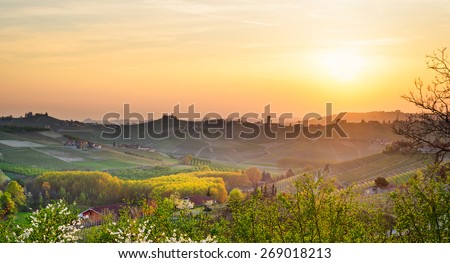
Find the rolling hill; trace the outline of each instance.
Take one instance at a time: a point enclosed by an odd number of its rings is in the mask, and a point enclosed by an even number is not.
[[[324,168],[313,171],[317,176],[321,176],[333,179],[336,185],[340,187],[347,187],[352,185],[373,186],[373,181],[378,177],[385,177],[390,183],[404,183],[409,175],[410,176],[419,169],[424,167],[428,164],[432,163],[431,157],[426,155],[415,155],[393,154],[380,153],[360,158],[328,165]],[[290,192],[294,190],[293,182],[301,178],[301,173],[293,177],[279,181],[275,184],[280,192]]]
[[[282,174],[289,168],[298,171],[320,168],[329,163],[340,163],[381,153],[387,144],[400,138],[392,132],[391,125],[378,122],[354,123],[341,123],[341,127],[349,137],[341,138],[335,134],[327,138],[308,139],[304,135],[288,140],[285,135],[297,131],[305,132],[306,127],[299,128],[295,125],[287,126],[270,125],[270,129],[276,134],[276,138],[268,138],[261,133],[253,138],[242,138],[242,132],[248,132],[248,125],[244,123],[224,121],[224,129],[218,131],[228,134],[230,138],[224,136],[214,139],[203,136],[188,136],[181,138],[183,134],[195,135],[196,131],[204,131],[207,126],[202,122],[189,122],[168,116],[141,124],[104,126],[99,124],[60,120],[44,114],[30,114],[22,118],[0,118],[0,161],[10,164],[49,170],[110,170],[131,169],[139,167],[170,166],[179,165],[182,157],[190,154],[198,160],[205,160],[206,166],[223,170],[241,169],[253,166],[268,171],[275,176]],[[332,165],[331,169],[340,183],[344,185],[353,180],[353,173],[363,173],[363,169],[339,173],[340,169],[345,169],[338,165]],[[73,146],[66,146],[69,140],[81,140],[97,147],[81,150]],[[169,134],[164,138],[157,138],[150,136],[149,131]],[[261,130],[268,128],[266,124],[254,123],[253,126]],[[324,132],[325,127],[320,125],[312,127],[317,131]],[[123,132],[120,136],[111,133],[112,128]],[[38,128],[41,130],[30,130],[24,128]],[[376,166],[372,174],[376,174]],[[367,169],[374,168],[369,165]],[[371,178],[370,174],[366,177]]]

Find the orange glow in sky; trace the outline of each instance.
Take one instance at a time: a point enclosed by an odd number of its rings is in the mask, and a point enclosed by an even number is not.
[[[0,0],[0,115],[22,116],[26,111],[43,112],[61,118],[82,120],[87,117],[98,119],[107,111],[121,111],[123,103],[130,103],[133,111],[158,113],[170,111],[176,103],[186,108],[193,103],[200,112],[214,111],[225,115],[231,112],[261,112],[266,104],[270,104],[275,112],[292,112],[298,116],[310,111],[324,112],[326,102],[332,102],[335,111],[351,111],[356,112],[399,109],[407,111],[415,110],[399,97],[413,88],[415,78],[432,79],[426,68],[426,55],[450,43],[450,1],[410,0],[379,1],[333,0],[242,0],[215,1],[207,0],[131,0],[127,1],[109,0],[54,0],[32,1]]]

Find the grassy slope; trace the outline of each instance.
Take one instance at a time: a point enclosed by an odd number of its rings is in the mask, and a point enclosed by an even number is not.
[[[156,140],[151,138],[139,139],[135,136],[130,139],[125,140],[121,138],[113,140],[107,140],[100,138],[101,126],[83,127],[66,127],[61,129],[60,133],[69,134],[99,142],[105,145],[112,145],[113,142],[120,143],[137,144],[150,147],[164,153],[179,156],[191,154],[200,158],[218,161],[243,164],[247,163],[272,164],[283,158],[294,158],[307,160],[313,165],[320,165],[327,162],[336,162],[353,159],[381,152],[385,145],[374,143],[371,140],[378,139],[387,139],[392,140],[400,138],[393,133],[390,125],[374,124],[362,124],[348,123],[341,126],[350,137],[346,139],[341,139],[336,135],[332,138],[316,140],[310,140],[304,137],[291,140],[261,140],[257,139],[253,140],[240,140],[236,133],[233,140],[227,139],[208,140],[187,138],[185,139],[170,138],[161,140]],[[267,154],[266,147],[271,152]]]
[[[9,163],[26,166],[43,168],[51,170],[95,170],[114,169],[129,168],[141,166],[170,165],[175,164],[176,161],[167,156],[156,153],[146,152],[122,148],[105,147],[101,150],[95,150],[81,151],[77,149],[68,148],[63,146],[63,141],[36,133],[13,134],[0,132],[0,140],[15,140],[35,142],[45,146],[44,147],[30,148],[15,148],[0,144],[1,160]]]
[[[0,184],[4,184],[3,183],[8,181],[11,179],[6,175],[4,174],[2,170],[0,170]]]

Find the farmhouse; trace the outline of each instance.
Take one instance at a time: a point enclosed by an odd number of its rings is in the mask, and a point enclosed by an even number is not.
[[[206,202],[211,201],[216,202],[211,197],[199,195],[192,195],[182,198],[185,200],[187,200],[193,203],[195,207],[196,206],[201,206],[206,204]]]
[[[116,219],[119,215],[119,211],[124,208],[127,204],[113,204],[111,205],[106,205],[102,206],[92,207],[82,212],[78,215],[78,217],[89,220],[89,221],[94,222],[98,222],[102,220],[104,216],[109,215]]]
[[[82,212],[77,216],[80,218],[85,219],[88,225],[96,224],[95,225],[101,224],[101,222],[105,216],[111,216],[113,220],[117,220],[120,215],[120,211],[126,209],[130,214],[132,218],[138,218],[147,213],[141,208],[124,203],[120,203],[116,204],[113,204],[101,206],[92,207]],[[156,204],[154,200],[151,199],[147,200],[147,205],[150,207],[156,208]]]

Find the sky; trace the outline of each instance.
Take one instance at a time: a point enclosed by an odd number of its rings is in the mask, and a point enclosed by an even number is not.
[[[400,97],[414,88],[414,81],[419,77],[426,82],[433,76],[426,66],[426,57],[438,48],[450,46],[450,1],[416,0],[343,1],[329,0],[229,0],[225,1],[211,0],[38,0],[32,1],[0,0],[0,115],[22,116],[26,112],[45,112],[60,118],[82,120],[86,118],[99,119],[108,112],[123,112],[123,104],[130,104],[131,110],[142,114],[172,112],[177,103],[183,111],[193,104],[198,113],[216,112],[224,116],[233,112],[261,112],[268,103],[275,113],[291,112],[298,117],[310,112],[325,113],[325,103],[332,103],[334,112],[345,111],[356,112],[401,110],[410,112],[416,109]]]

